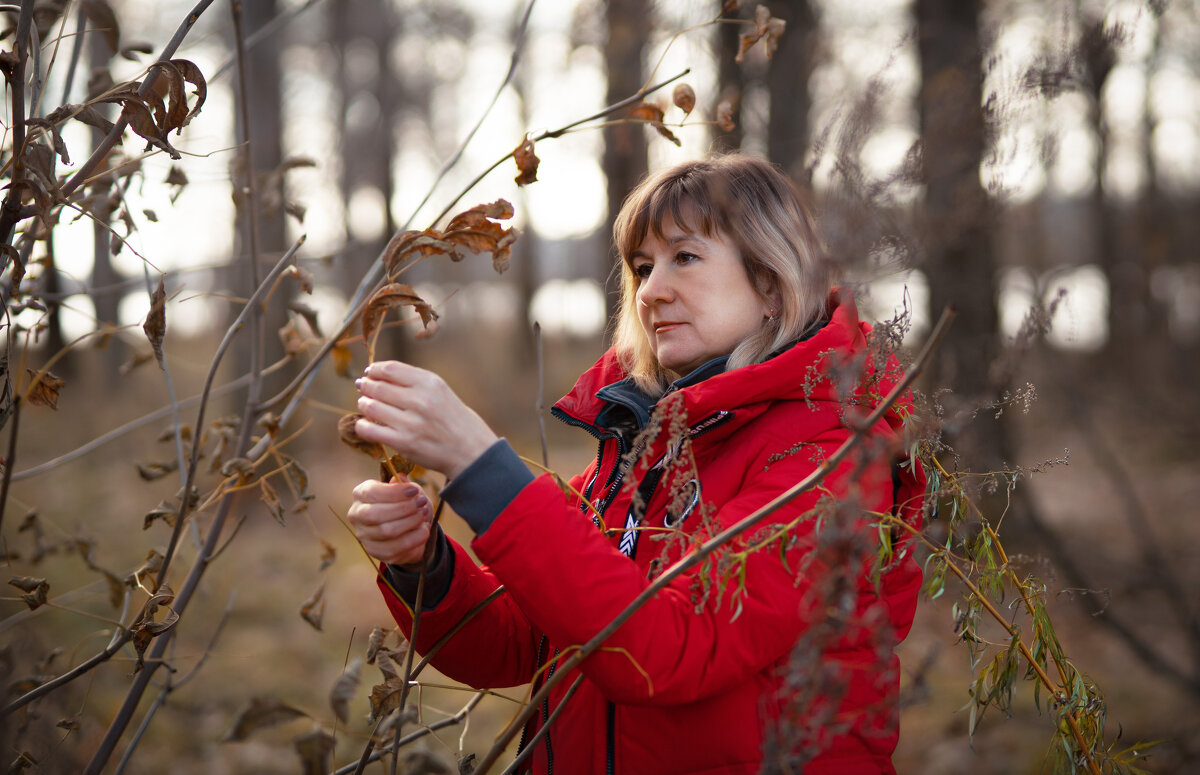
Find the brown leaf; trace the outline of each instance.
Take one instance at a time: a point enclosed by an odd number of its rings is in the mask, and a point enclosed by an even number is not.
[[[26,369],[27,374],[36,381],[32,383],[27,393],[27,399],[30,404],[37,406],[47,406],[56,411],[59,392],[65,385],[64,381],[59,379],[51,372],[44,372],[38,379],[38,373],[30,369]]]
[[[651,124],[660,135],[673,143],[677,146],[681,146],[682,144],[678,137],[662,123],[656,122]]]
[[[289,317],[288,322],[278,331],[286,356],[296,356],[304,354],[308,350],[311,340],[299,327],[295,318]]]
[[[132,588],[139,586],[142,582],[142,580],[158,572],[161,568],[163,557],[157,550],[152,549],[147,552],[145,561],[136,569],[125,578],[125,585]]]
[[[302,775],[323,775],[331,771],[332,756],[336,745],[336,738],[317,724],[310,731],[294,738],[293,743],[295,749],[301,760],[301,769]]]
[[[180,618],[178,612],[168,608],[166,615],[162,620],[154,620],[159,608],[169,606],[176,598],[170,587],[163,585],[146,603],[138,617],[131,626],[132,640],[137,656],[137,662],[134,669],[135,673],[141,670],[144,664],[144,652],[154,638],[174,627]]]
[[[339,343],[334,345],[331,351],[335,372],[339,377],[350,377],[353,358],[352,352],[347,346]]]
[[[327,541],[321,538],[320,542],[322,548],[320,557],[321,561],[318,571],[323,571],[336,562],[337,554],[336,547]]]
[[[142,328],[152,346],[158,365],[165,370],[163,350],[163,342],[166,330],[165,307],[166,296],[163,277],[161,275],[159,283],[151,298],[151,306]]]
[[[661,107],[653,103],[642,101],[632,112],[632,117],[636,119],[651,122],[659,122],[663,121],[665,113]]]
[[[312,295],[314,288],[314,277],[312,272],[297,266],[292,266],[287,270],[286,274],[296,279],[302,292],[308,295]],[[311,317],[306,315],[306,318],[310,317],[310,322],[311,326],[315,332],[319,332],[319,328],[315,325],[316,316],[314,312]]]
[[[91,23],[93,30],[101,33],[107,43],[111,53],[116,55],[120,50],[120,32],[117,18],[112,8],[103,0],[83,0],[80,9]]]
[[[450,254],[454,252],[454,246],[444,241],[440,232],[434,228],[423,231],[407,231],[393,236],[384,252],[382,260],[389,277],[394,277],[406,258],[413,253],[423,256],[439,254]]]
[[[693,89],[689,84],[681,83],[676,86],[673,91],[673,104],[680,109],[686,114],[690,114],[694,108],[696,103],[696,97]]]
[[[253,462],[247,458],[243,457],[235,457],[225,462],[220,469],[220,474],[225,477],[237,476],[240,484],[244,484],[249,482],[253,479],[255,470]]]
[[[122,116],[134,132],[147,141],[150,145],[158,148],[169,154],[172,159],[177,160],[182,158],[181,154],[171,145],[161,131],[146,104],[135,99],[123,99]]]
[[[169,460],[165,461],[154,461],[147,463],[135,463],[140,478],[145,481],[154,481],[178,469],[178,462],[174,460]]]
[[[166,106],[158,121],[159,127],[164,137],[173,130],[181,128],[188,112],[185,94],[185,82],[182,73],[174,62],[157,62],[150,67],[147,78],[158,78],[154,85],[156,91],[165,90]]]
[[[771,59],[777,49],[780,40],[786,27],[786,21],[778,18],[771,18],[769,22],[767,32],[764,37],[765,55],[767,59]]]
[[[34,610],[47,603],[49,586],[48,582],[43,578],[38,578],[23,576],[10,578],[8,584],[26,593],[22,596],[22,600],[26,603],[30,610]]]
[[[355,449],[376,459],[383,459],[385,455],[384,447],[380,444],[362,439],[355,430],[355,422],[364,416],[359,413],[350,413],[340,418],[338,425],[338,433],[341,441]]]
[[[751,32],[743,33],[740,37],[739,49],[735,57],[735,62],[742,63],[745,55],[760,39],[764,39],[764,48],[766,56],[769,60],[773,55],[786,25],[786,21],[771,16],[769,9],[763,5],[757,5],[754,20],[755,29]]]
[[[308,714],[273,698],[255,698],[238,714],[233,727],[223,740],[227,742],[245,741],[252,734],[260,730],[276,726],[300,718],[309,718]]]
[[[723,16],[730,13],[736,12],[740,7],[740,0],[726,0],[722,8],[720,15]]]
[[[719,128],[726,132],[732,131],[736,128],[736,124],[733,119],[734,110],[731,101],[723,101],[717,107],[715,120]]]
[[[300,616],[316,630],[321,631],[322,627],[323,616],[325,609],[325,585],[323,582],[309,599],[300,607]]]
[[[515,182],[522,186],[536,182],[538,167],[541,160],[534,154],[534,142],[526,135],[521,144],[512,152],[520,173],[515,177]]]
[[[382,648],[385,639],[388,633],[377,625],[373,629],[369,637],[366,654],[366,660],[367,664],[375,664],[376,657]]]
[[[196,98],[192,108],[179,126],[180,130],[189,123],[200,111],[206,99],[207,91],[206,81],[198,66],[186,59],[174,59],[170,62],[178,68],[186,82],[194,86],[193,92]]]
[[[372,722],[397,709],[404,690],[404,680],[398,676],[392,678],[388,678],[384,683],[373,686],[370,697],[371,715]]]
[[[344,724],[349,722],[349,704],[357,691],[361,678],[362,659],[355,657],[335,683],[330,694],[330,704],[338,719]]]
[[[398,307],[412,306],[421,318],[423,325],[427,327],[431,321],[436,320],[438,316],[431,306],[426,302],[407,284],[392,283],[382,287],[372,295],[365,305],[362,315],[362,331],[365,342],[371,342],[382,322],[387,310]]]
[[[177,521],[178,515],[178,506],[163,500],[157,506],[146,513],[144,517],[143,528],[145,530],[150,528],[154,522],[161,519],[170,527],[174,527]]]
[[[76,716],[73,718],[60,720],[56,725],[56,727],[72,731],[78,731],[83,727]]]
[[[290,201],[284,203],[283,208],[286,213],[296,219],[301,224],[303,224],[307,209],[306,207],[298,203]]]
[[[264,478],[259,480],[261,495],[261,500],[267,507],[269,511],[275,519],[281,525],[286,526],[285,511],[277,492],[265,477]]]

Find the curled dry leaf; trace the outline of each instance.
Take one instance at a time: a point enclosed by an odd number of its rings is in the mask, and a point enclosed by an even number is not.
[[[384,645],[384,641],[388,633],[381,627],[376,625],[369,636],[366,653],[366,660],[367,664],[375,665],[376,655],[377,657]]]
[[[259,480],[260,490],[261,494],[260,498],[274,518],[280,525],[286,526],[285,510],[277,492],[267,479],[265,478]]]
[[[168,607],[175,600],[175,594],[165,583],[146,603],[141,612],[130,628],[133,645],[137,654],[137,662],[134,669],[135,673],[141,670],[144,664],[144,652],[154,638],[173,628],[179,619],[179,614],[169,607],[163,620],[155,620],[159,608]]]
[[[786,24],[784,20],[771,16],[769,9],[763,5],[757,5],[754,20],[755,29],[751,32],[743,33],[740,37],[739,49],[735,57],[735,62],[742,63],[745,55],[760,39],[764,41],[764,50],[768,60],[772,57],[778,45],[779,40],[785,30]]]
[[[323,616],[325,609],[325,585],[323,582],[309,599],[300,607],[300,614],[302,618],[318,631],[322,631]]]
[[[351,376],[351,368],[353,360],[353,355],[350,348],[343,344],[339,343],[334,345],[331,351],[332,360],[335,372],[338,376],[347,378]]]
[[[40,375],[31,369],[26,369],[27,373],[34,382],[29,388],[27,394],[27,400],[34,406],[47,406],[52,409],[57,409],[57,403],[59,392],[65,385],[64,381],[57,378],[52,372],[45,372]]]
[[[157,362],[164,369],[163,343],[166,329],[165,306],[166,297],[163,277],[161,275],[158,285],[151,297],[151,308],[143,324],[143,330],[151,345]]]
[[[436,320],[438,316],[431,306],[420,297],[409,285],[400,283],[391,283],[384,286],[374,293],[367,302],[362,313],[362,331],[365,342],[371,343],[389,309],[411,305],[421,318],[424,327],[428,327],[431,322]]]
[[[365,417],[360,413],[349,413],[340,418],[338,425],[339,439],[345,444],[365,454],[377,459],[382,459],[386,455],[384,447],[380,444],[362,439],[357,433],[354,423]]]
[[[733,118],[734,110],[731,101],[722,101],[717,107],[715,120],[719,128],[726,132],[732,131],[736,128],[736,124]]]
[[[681,146],[681,141],[664,125],[663,120],[665,113],[662,107],[650,102],[643,102],[633,110],[632,115],[635,119],[646,121],[662,136],[677,145]]]
[[[514,159],[519,170],[519,174],[515,178],[515,182],[519,185],[525,185],[536,182],[538,167],[541,160],[534,154],[534,142],[526,135],[521,143],[513,152]]]
[[[343,723],[348,723],[349,717],[349,703],[354,697],[360,683],[363,662],[361,658],[355,657],[335,683],[330,693],[330,704],[337,718]]]
[[[673,104],[680,109],[686,114],[690,114],[694,108],[696,103],[696,96],[692,87],[684,82],[676,86],[673,91]]]
[[[309,718],[307,713],[273,698],[254,698],[238,715],[231,730],[224,739],[227,742],[245,741],[252,734],[260,730],[276,726],[300,718]]]
[[[22,600],[26,603],[30,610],[34,610],[48,602],[48,595],[49,585],[46,579],[24,576],[10,578],[8,584],[27,594],[22,594]]]
[[[720,15],[723,16],[730,13],[736,12],[740,7],[740,0],[726,0],[722,8]]]
[[[318,571],[323,571],[336,562],[337,556],[337,551],[335,546],[323,539],[320,540],[321,546],[320,565]]]
[[[175,471],[178,467],[178,462],[174,460],[169,460],[165,461],[154,461],[146,463],[136,463],[136,467],[140,478],[145,481],[154,481],[161,478],[166,475]]]

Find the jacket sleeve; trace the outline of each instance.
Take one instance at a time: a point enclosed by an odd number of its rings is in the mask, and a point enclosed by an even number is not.
[[[697,601],[698,573],[714,573],[700,564],[656,594],[580,667],[610,701],[639,704],[672,704],[687,702],[722,692],[787,656],[799,637],[827,607],[815,594],[821,571],[812,559],[816,517],[804,521],[791,533],[794,540],[785,564],[778,551],[757,551],[748,556],[738,608],[731,598],[738,581],[726,579],[722,589]],[[572,509],[553,480],[544,475],[522,490],[484,535],[477,537],[471,546],[505,584],[516,605],[561,649],[586,643],[631,603],[649,584],[642,571]],[[891,507],[891,480],[888,463],[882,461],[861,466],[847,462],[830,474],[822,487],[796,498],[766,522],[784,523],[813,510],[824,491],[838,498],[857,498],[852,531],[874,533],[862,510]],[[748,515],[812,472],[817,465],[810,454],[779,455],[788,445],[768,446],[748,465],[738,493],[721,507],[716,517],[722,529]],[[845,437],[844,432],[811,444],[808,449],[828,456]],[[864,567],[856,576],[869,589]]]
[[[507,592],[503,592],[471,617],[434,657],[432,663],[446,676],[476,688],[499,688],[519,685],[530,681],[537,666],[537,649],[541,636]],[[499,587],[501,582],[485,568],[478,567],[460,544],[447,538],[453,557],[453,575],[443,600],[435,607],[422,613],[415,649],[423,655],[444,635],[461,622],[471,611]],[[387,605],[407,638],[412,638],[413,610],[390,586],[382,572],[378,581]]]

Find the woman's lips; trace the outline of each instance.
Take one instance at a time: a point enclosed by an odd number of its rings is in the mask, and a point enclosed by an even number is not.
[[[654,324],[654,329],[655,333],[661,333],[672,330],[682,325],[682,322],[676,321],[662,321]]]

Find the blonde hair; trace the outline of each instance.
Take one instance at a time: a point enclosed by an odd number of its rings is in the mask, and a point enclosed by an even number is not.
[[[662,224],[668,217],[683,230],[709,237],[719,234],[738,248],[748,275],[757,292],[776,307],[774,317],[764,319],[762,327],[738,344],[730,355],[726,370],[760,362],[773,352],[800,337],[822,317],[833,276],[810,211],[791,181],[767,161],[735,153],[680,164],[647,177],[627,196],[614,223],[614,241],[621,259],[620,301],[613,328],[613,344],[620,363],[641,389],[654,396],[663,394],[672,376],[658,361],[638,318],[636,294],[639,285],[630,260],[650,232],[663,239]]]

